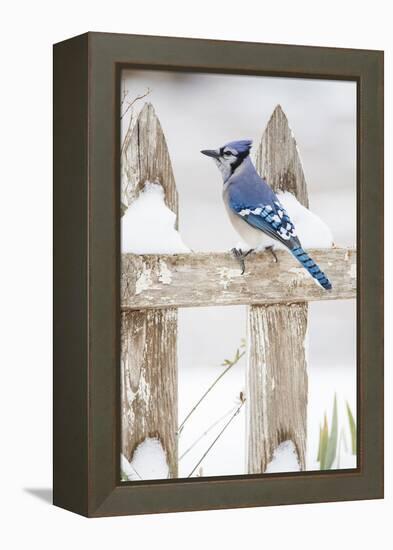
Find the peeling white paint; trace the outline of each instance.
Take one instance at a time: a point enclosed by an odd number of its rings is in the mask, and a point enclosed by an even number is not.
[[[140,380],[138,390],[138,395],[140,398],[145,404],[147,409],[149,408],[149,404],[151,395],[150,386],[147,382],[145,377],[145,373],[143,371],[140,378]]]
[[[239,269],[231,269],[224,267],[218,269],[220,277],[219,285],[220,284],[225,290],[227,289],[229,284],[232,280],[234,278],[241,276],[241,273]]]
[[[307,323],[303,344],[303,346],[305,357],[306,367],[309,363],[309,323]]]
[[[151,269],[146,267],[147,266],[143,265],[142,271],[139,273],[136,281],[135,288],[135,294],[137,295],[148,289],[152,286]]]
[[[349,276],[352,278],[356,278],[356,265],[354,262],[353,265],[352,263],[348,272]]]
[[[268,420],[269,418],[267,404],[267,399],[262,398],[262,417],[263,433],[266,439],[270,438],[269,437],[269,431]],[[267,366],[265,361],[263,361],[260,366],[261,380],[261,394],[264,398],[267,394],[266,390],[267,388]],[[267,354],[267,350],[265,350],[264,356],[265,358]]]
[[[172,280],[172,273],[168,267],[166,262],[162,259],[159,263],[159,274],[158,278],[161,283],[167,285],[171,284]]]
[[[131,387],[128,386],[126,389],[126,394],[128,403],[131,403],[133,401],[135,394],[132,390]]]
[[[294,267],[289,269],[289,272],[294,273],[298,278],[307,279],[311,276],[309,274],[306,270],[306,269],[299,267]]]

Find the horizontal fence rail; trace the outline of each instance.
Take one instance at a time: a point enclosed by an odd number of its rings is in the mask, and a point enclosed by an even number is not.
[[[230,253],[199,253],[172,255],[142,255],[126,254],[122,255],[121,279],[121,308],[126,309],[141,309],[175,307],[193,307],[227,305],[247,305],[345,299],[356,298],[356,250],[350,248],[308,249],[309,254],[327,275],[334,286],[331,291],[324,290],[316,283],[293,257],[285,251],[276,251],[278,262],[274,262],[270,252],[252,253],[246,260],[246,272],[242,276],[238,264]]]

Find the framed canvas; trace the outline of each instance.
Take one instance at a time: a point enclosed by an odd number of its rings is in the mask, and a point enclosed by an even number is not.
[[[379,498],[383,497],[383,52],[373,51],[98,33],[88,33],[54,45],[54,504],[88,517]]]

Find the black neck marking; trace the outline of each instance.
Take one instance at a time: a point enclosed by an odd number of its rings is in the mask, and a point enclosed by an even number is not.
[[[238,153],[237,157],[235,162],[231,164],[231,175],[233,174],[235,170],[239,167],[246,157],[249,156],[250,152],[250,150],[249,149],[241,153]]]

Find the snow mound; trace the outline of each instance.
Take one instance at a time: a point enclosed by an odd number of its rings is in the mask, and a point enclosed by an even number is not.
[[[123,474],[127,477],[129,481],[140,480],[140,478],[129,462],[125,456],[121,453],[120,458],[120,466],[122,474]]]
[[[175,228],[176,215],[166,206],[164,199],[164,190],[160,184],[147,182],[143,191],[135,201],[131,204],[122,218],[121,223],[121,251],[124,253],[147,254],[167,254],[186,253],[190,251],[183,242],[179,233]]]
[[[292,193],[286,192],[280,192],[276,194],[286,210],[291,220],[294,225],[301,244],[304,249],[313,248],[331,248],[333,244],[333,236],[329,227],[315,214],[301,204]]]
[[[291,440],[287,440],[280,444],[274,451],[272,460],[267,466],[265,473],[270,473],[289,472],[300,471],[297,455],[296,449],[294,444]]]
[[[138,445],[133,454],[131,463],[121,454],[121,469],[130,481],[156,479],[165,479],[169,477],[169,470],[165,452],[158,438],[146,438],[143,442]]]

